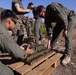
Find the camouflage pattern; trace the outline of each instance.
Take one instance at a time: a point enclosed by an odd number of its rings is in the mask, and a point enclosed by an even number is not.
[[[26,16],[25,18],[24,13],[21,13],[16,10],[15,3],[18,3],[23,10],[24,8],[21,1],[23,0],[13,0],[12,3],[12,11],[14,11],[18,18],[18,20],[16,26],[16,27],[13,31],[13,35],[17,36],[16,37],[16,38],[20,36],[25,35],[26,31],[26,27],[25,29],[26,25],[25,27],[26,20]]]
[[[32,35],[32,30],[31,32],[32,24],[31,20],[27,15],[26,20],[26,26],[27,36],[29,39],[30,35]]]

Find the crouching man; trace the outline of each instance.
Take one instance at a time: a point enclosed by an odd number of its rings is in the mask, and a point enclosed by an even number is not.
[[[37,7],[37,9],[39,16],[45,18],[45,22],[46,28],[48,35],[48,41],[49,39],[48,44],[48,49],[53,49],[55,46],[59,37],[59,35],[62,31],[63,29],[63,33],[65,40],[65,44],[64,59],[62,61],[63,65],[64,65],[68,64],[71,60],[71,56],[72,46],[72,42],[73,32],[76,22],[76,15],[74,11],[69,9],[65,7],[61,4],[56,2],[54,2],[50,4],[45,8],[45,7],[41,5]],[[52,22],[55,22],[56,24],[53,30],[52,27]]]
[[[2,48],[2,49],[7,51],[8,53],[9,51],[9,54],[17,59],[19,59],[23,60],[27,58],[27,54],[31,54],[35,52],[34,51],[28,48],[25,50],[24,49],[21,45],[21,49],[19,46],[19,45],[16,44],[10,35],[8,31],[8,30],[12,30],[14,28],[17,21],[17,18],[15,14],[10,10],[6,10],[2,12],[1,15],[0,29],[0,45]],[[5,74],[10,75],[14,75],[13,71],[9,68],[0,62],[0,75],[7,75]]]

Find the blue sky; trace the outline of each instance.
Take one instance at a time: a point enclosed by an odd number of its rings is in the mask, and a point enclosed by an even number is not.
[[[76,0],[23,0],[22,2],[25,9],[26,9],[27,6],[29,2],[33,2],[35,6],[42,5],[46,6],[45,7],[49,4],[53,2],[58,2],[71,9],[75,11],[76,11]],[[11,4],[12,0],[0,0],[0,7],[7,9],[11,9]],[[31,16],[32,16],[32,15],[31,11],[28,15],[27,13],[26,15]]]

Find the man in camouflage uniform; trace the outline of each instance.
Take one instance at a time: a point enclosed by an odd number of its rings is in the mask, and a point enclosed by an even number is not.
[[[31,1],[28,5],[31,6],[32,4],[33,9],[32,7],[32,11],[35,21],[34,25],[34,29],[35,41],[38,45],[39,44],[39,40],[42,40],[43,39],[43,35],[41,30],[42,28],[42,18],[40,17],[39,16],[37,12],[37,7],[35,6],[34,5]]]
[[[7,51],[10,55],[12,57],[16,58],[18,60],[25,60],[27,58],[27,54],[32,54],[34,51],[28,48],[30,47],[27,47],[25,51],[25,48],[23,46],[25,45],[20,46],[16,43],[15,42],[11,36],[9,35],[8,30],[12,30],[14,28],[17,21],[17,18],[15,14],[10,10],[6,10],[2,12],[1,15],[0,29],[0,46],[2,49],[3,50]],[[5,65],[0,61],[0,75],[14,75],[13,71],[8,67]]]
[[[51,49],[52,50],[55,46],[57,43],[60,33],[63,31],[63,35],[65,39],[65,47],[64,54],[63,52],[64,57],[62,61],[62,64],[65,65],[69,64],[71,60],[72,46],[73,32],[74,28],[76,24],[76,13],[72,10],[66,7],[59,3],[55,2],[54,2],[50,4],[45,8],[43,5],[38,6],[37,9],[38,12],[40,17],[44,18],[45,19],[45,23],[48,37],[48,49]],[[55,22],[56,24],[54,27],[54,29],[52,29],[52,23]]]
[[[25,10],[22,4],[22,0],[12,0],[12,11],[14,11],[18,17],[17,28],[16,30],[15,28],[15,32],[18,37],[17,42],[20,46],[22,43],[23,38],[24,34],[24,31],[25,25],[24,25],[26,21],[25,18],[24,14],[29,13],[31,9],[27,9]]]

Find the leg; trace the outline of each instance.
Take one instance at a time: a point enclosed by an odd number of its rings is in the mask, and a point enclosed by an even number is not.
[[[62,25],[58,23],[58,25],[57,23],[53,30],[53,34],[51,42],[51,46],[54,47],[57,42],[57,41],[59,37],[59,35],[63,29],[63,26]]]
[[[43,37],[42,30],[42,24],[40,24],[40,27],[39,31],[40,39],[39,37],[40,41]]]
[[[34,26],[35,33],[36,43],[38,43],[40,37],[39,33],[41,22],[42,24],[42,20],[43,19],[39,18],[35,21],[35,28]]]
[[[31,29],[31,28],[32,27],[28,27],[28,32],[27,33],[29,38],[31,34],[32,34]]]
[[[19,37],[18,35],[17,43],[19,46],[22,45],[23,41],[22,42],[24,35],[20,35]]]
[[[71,17],[70,18],[68,28],[67,33],[67,37],[65,39],[65,48],[66,48],[64,53],[66,53],[63,55],[68,56],[66,55],[70,56],[71,55],[72,45],[73,32],[75,25],[76,22],[74,21],[76,20],[73,16]]]
[[[31,27],[29,27],[29,34],[31,35],[32,34]]]
[[[19,23],[18,27],[19,25],[17,32],[18,33],[17,36],[18,34],[17,44],[20,45],[22,44],[24,35],[24,28],[22,20],[20,18],[18,25]]]
[[[26,29],[27,37],[29,37],[29,28],[27,26]]]
[[[10,75],[14,75],[13,71],[9,68],[0,62],[0,75],[7,75],[5,74]]]
[[[76,22],[75,19],[76,21],[76,16],[70,16],[68,25],[67,34],[67,35],[65,39],[65,46],[64,59],[62,61],[63,66],[64,65],[68,65],[66,64],[70,63],[71,59],[70,56],[71,58],[72,45],[73,32],[74,27],[75,27]]]

